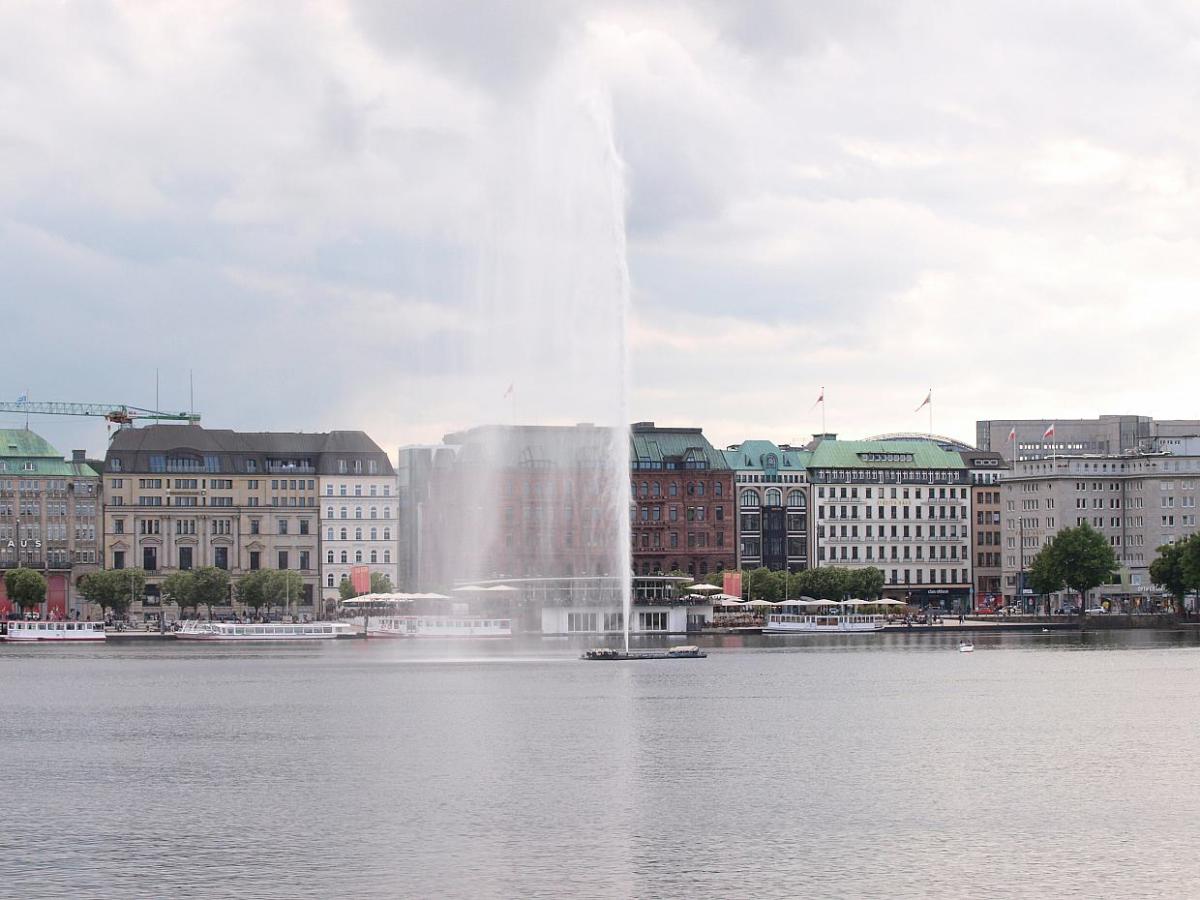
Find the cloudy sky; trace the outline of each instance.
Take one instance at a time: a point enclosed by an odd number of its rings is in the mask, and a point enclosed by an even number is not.
[[[554,377],[527,364],[472,370],[466,347],[478,345],[481,295],[495,315],[517,278],[494,278],[497,235],[538,232],[541,211],[565,183],[593,200],[606,136],[575,133],[550,154],[570,171],[539,182],[539,142],[555,142],[557,118],[541,116],[547,88],[566,69],[584,76],[621,159],[630,284],[631,418],[702,426],[718,445],[753,436],[800,442],[821,425],[812,401],[825,386],[828,428],[850,437],[928,427],[914,409],[933,387],[936,431],[972,439],[975,418],[1134,412],[1166,417],[1200,416],[1192,369],[1197,328],[1200,15],[1192,4],[791,2],[593,3],[326,2],[308,4],[0,3],[0,395],[153,405],[156,368],[164,408],[187,407],[189,370],[206,425],[254,430],[365,428],[385,447],[437,439],[445,430],[513,414],[502,394],[515,381],[517,399]],[[103,423],[43,418],[33,426],[62,448],[104,449]],[[548,217],[545,247],[562,237],[562,219]]]

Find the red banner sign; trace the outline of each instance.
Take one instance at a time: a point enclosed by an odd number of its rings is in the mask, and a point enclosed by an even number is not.
[[[369,567],[365,565],[351,567],[350,576],[351,583],[356,593],[361,594],[369,593],[371,588],[370,573]]]
[[[738,572],[727,572],[723,573],[723,592],[728,595],[741,598],[742,592],[742,576],[740,571]]]

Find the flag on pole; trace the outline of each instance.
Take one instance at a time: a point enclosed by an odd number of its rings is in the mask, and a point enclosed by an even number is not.
[[[1015,426],[1010,430],[1007,440],[1007,442],[1015,442],[1016,438],[1016,431]]]
[[[23,404],[28,402],[28,395],[26,392],[25,394],[19,395],[16,402],[19,404]]]
[[[823,386],[822,386],[818,397],[811,408],[815,408],[819,404],[823,404],[825,399],[824,396],[824,390]]]
[[[514,384],[510,383],[503,395],[503,398],[508,398],[512,396],[514,392]]]
[[[1043,439],[1047,439],[1055,435],[1055,424],[1051,424],[1045,431],[1043,434]]]
[[[923,408],[927,406],[931,405],[931,388],[926,398],[923,401],[913,412],[918,412]]]

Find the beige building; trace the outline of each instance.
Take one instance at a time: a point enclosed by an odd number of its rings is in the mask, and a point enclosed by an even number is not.
[[[319,478],[324,474],[338,474],[338,459],[353,459],[356,452],[382,452],[362,432],[305,433],[247,433],[202,428],[196,425],[157,425],[121,430],[113,439],[104,464],[104,564],[109,568],[142,567],[149,573],[145,596],[134,601],[134,617],[156,619],[162,610],[161,583],[172,572],[213,565],[236,577],[260,568],[298,571],[304,581],[300,597],[293,599],[294,610],[304,615],[317,615],[321,581]],[[173,604],[168,603],[168,618],[178,614]]]
[[[1149,580],[1148,567],[1157,556],[1156,548],[1182,539],[1197,531],[1197,496],[1200,492],[1200,457],[1128,454],[1076,456],[1018,462],[1003,482],[1003,583],[1005,595],[1010,601],[1023,593],[1023,575],[1040,549],[1060,529],[1088,523],[1107,538],[1121,566],[1121,583],[1100,588],[1097,595],[1124,604],[1161,595]]]

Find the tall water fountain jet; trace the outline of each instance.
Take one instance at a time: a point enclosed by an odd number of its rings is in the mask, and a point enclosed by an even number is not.
[[[624,167],[615,145],[610,100],[581,53],[566,57],[507,121],[495,144],[481,233],[475,335],[463,364],[476,394],[465,429],[446,440],[455,448],[453,501],[430,505],[438,568],[459,583],[490,579],[552,579],[589,598],[587,603],[620,609],[626,650],[631,619],[630,508],[627,333],[631,291],[626,260]]]

